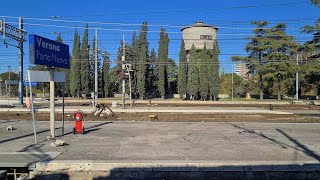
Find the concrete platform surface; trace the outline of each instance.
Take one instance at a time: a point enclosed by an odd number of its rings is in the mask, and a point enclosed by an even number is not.
[[[31,121],[10,121],[0,120],[0,161],[9,157],[2,158],[1,154],[9,154],[22,153],[34,155],[50,154],[36,163],[32,175],[40,179],[144,179],[228,179],[236,177],[254,179],[317,179],[320,175],[320,124],[268,123],[212,123],[206,122],[200,123],[177,122],[173,123],[159,122],[83,122],[87,132],[83,135],[72,135],[73,122],[66,122],[65,135],[61,135],[61,123],[56,121],[56,138],[67,142],[67,146],[51,147],[50,143],[54,140],[45,140],[49,133],[49,122],[37,122],[38,144],[34,146]],[[16,130],[6,131],[6,126],[14,126]]]
[[[33,169],[36,167],[35,164],[40,161],[44,160],[49,157],[50,157],[50,153],[41,153],[35,152],[37,153],[31,152],[0,152],[0,168],[6,168],[10,167],[21,168],[26,168]]]
[[[36,152],[40,153],[53,152],[62,152],[55,160],[102,160],[106,162],[150,162],[157,161],[161,162],[172,161],[178,162],[180,161],[187,162],[204,161],[208,162],[217,161],[234,161],[238,162],[247,161],[320,161],[320,124],[260,123],[215,123],[205,122],[201,123],[181,122],[170,123],[162,122],[84,122],[84,126],[86,130],[85,135],[72,135],[72,129],[75,122],[66,122],[65,129],[65,135],[61,137],[61,122],[56,123],[56,132],[57,138],[66,141],[69,145],[58,147],[50,147],[51,140],[47,141],[45,137],[49,135],[49,122],[37,122],[38,139],[39,143],[34,146],[32,125],[32,121],[0,121],[0,152]],[[6,131],[6,127],[10,125],[15,127],[15,131]]]

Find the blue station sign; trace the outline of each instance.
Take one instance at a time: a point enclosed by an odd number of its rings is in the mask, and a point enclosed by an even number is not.
[[[31,86],[34,86],[32,87],[37,86],[38,86],[38,83],[36,82],[31,82]],[[24,86],[29,86],[29,81],[24,81]]]
[[[69,69],[70,67],[70,63],[69,46],[65,44],[61,43],[42,37],[32,34],[33,35],[29,35],[29,43],[30,59],[30,63],[32,64],[49,66],[50,67],[57,67]]]

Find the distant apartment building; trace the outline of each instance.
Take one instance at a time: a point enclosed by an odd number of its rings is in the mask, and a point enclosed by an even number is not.
[[[249,64],[243,63],[236,63],[234,67],[234,73],[238,75],[243,78],[248,79],[250,74],[249,72],[250,72],[249,68]]]

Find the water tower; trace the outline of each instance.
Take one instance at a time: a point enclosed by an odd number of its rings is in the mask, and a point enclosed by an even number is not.
[[[213,49],[214,45],[215,42],[216,44],[217,38],[217,34],[218,28],[214,26],[206,24],[203,22],[196,22],[196,23],[190,26],[186,26],[181,29],[186,50],[188,55],[190,50],[193,44],[197,49],[203,49],[204,47],[205,42],[206,44],[206,48],[209,49]]]

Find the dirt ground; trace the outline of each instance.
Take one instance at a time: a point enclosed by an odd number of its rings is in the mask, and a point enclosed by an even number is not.
[[[152,101],[150,105],[146,100],[145,104],[140,102],[133,105],[135,107],[144,107],[148,106],[159,107],[252,107],[270,109],[271,104],[273,108],[277,110],[311,110],[309,109],[316,110],[320,110],[320,106],[314,105],[308,105],[280,104],[273,104],[272,102],[265,104],[209,104],[203,103],[205,104],[193,103],[185,103],[181,102],[177,103],[162,103],[164,102],[159,103],[155,101]],[[71,106],[92,106],[92,104],[91,103],[83,102],[66,102],[66,105]],[[106,102],[102,104],[106,104],[111,107],[112,104],[110,102]],[[129,104],[126,104],[127,107],[129,107]]]
[[[193,114],[161,113],[157,113],[157,121],[168,122],[239,122],[288,122],[320,122],[320,115],[308,113],[302,113],[305,112],[320,112],[320,106],[312,105],[277,104],[273,104],[272,107],[274,111],[287,111],[297,113],[289,115],[275,114]],[[158,103],[155,101],[151,102],[151,106],[149,101],[143,101],[143,103],[136,103],[134,107],[146,107],[150,106],[155,107],[195,107],[199,108],[204,107],[224,107],[228,108],[237,107],[245,107],[243,108],[251,107],[265,109],[270,109],[270,104],[208,104],[184,102],[174,103]],[[92,114],[85,114],[85,120],[90,121],[149,121],[149,117],[150,113],[117,113],[113,116],[108,116],[104,113],[102,117],[96,117]],[[5,112],[0,112],[0,120],[31,120],[32,118],[31,113],[27,112],[23,113]],[[82,106],[84,107],[91,106],[91,104],[83,101],[76,102],[74,101],[66,102],[66,106]],[[49,121],[49,113],[36,113],[36,119],[40,121]],[[65,119],[68,121],[73,121],[72,114],[65,113]],[[56,120],[58,121],[62,119],[62,114],[58,113],[56,115]],[[105,103],[111,106],[110,101]],[[44,104],[36,106],[49,106]],[[56,106],[60,106],[58,103]],[[7,106],[2,108],[8,108]],[[298,114],[297,112],[303,112]]]
[[[164,122],[264,122],[283,123],[287,122],[292,123],[320,122],[320,116],[312,115],[289,115],[267,114],[187,114],[165,113],[157,113],[157,121]],[[150,121],[149,117],[150,113],[117,113],[113,116],[108,116],[104,114],[103,116],[97,117],[92,114],[84,114],[84,120],[87,121]],[[19,113],[7,112],[5,113],[0,113],[1,120],[31,120],[32,118],[31,113]],[[49,113],[37,113],[36,116],[37,121],[49,121]],[[65,113],[65,121],[73,121],[73,114],[69,113]],[[59,121],[62,119],[62,114],[58,113],[56,115],[56,120]],[[151,121],[155,121],[153,118]]]

